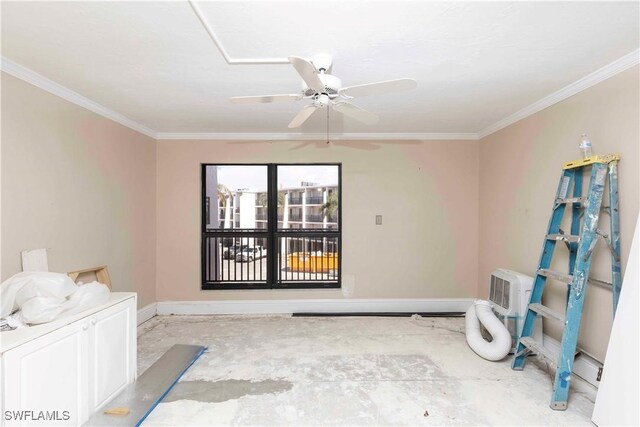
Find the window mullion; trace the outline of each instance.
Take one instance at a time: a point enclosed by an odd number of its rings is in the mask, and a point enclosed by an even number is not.
[[[278,202],[277,179],[277,166],[274,164],[268,164],[268,182],[267,180],[268,189],[267,195],[268,201],[268,220],[267,222],[268,236],[267,240],[269,248],[267,252],[267,285],[272,288],[277,284],[278,264],[278,242],[276,237],[276,233],[278,224]]]

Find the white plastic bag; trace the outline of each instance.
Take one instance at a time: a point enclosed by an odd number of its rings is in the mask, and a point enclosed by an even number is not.
[[[0,317],[6,317],[18,309],[31,298],[38,297],[49,297],[66,298],[77,290],[77,285],[66,274],[46,272],[23,272],[15,275],[3,282],[0,286],[0,298],[1,302],[0,313]]]
[[[20,312],[24,321],[29,324],[37,324],[49,322],[55,319],[63,312],[66,299],[58,297],[37,296],[28,300],[21,306],[21,310]]]
[[[8,279],[0,285],[1,312],[0,317],[4,318],[19,309],[15,315],[28,324],[39,324],[49,322],[65,316],[76,314],[104,303],[108,300],[110,293],[108,286],[95,282],[80,286],[76,285],[66,274],[42,272],[23,272],[15,275]]]
[[[95,281],[90,283],[79,286],[76,291],[69,298],[64,304],[61,316],[65,316],[79,313],[83,311],[102,304],[106,302],[109,298],[110,292],[109,288],[105,285]]]

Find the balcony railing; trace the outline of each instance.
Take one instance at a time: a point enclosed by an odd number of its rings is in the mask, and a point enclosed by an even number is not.
[[[298,197],[300,196],[296,197],[290,197],[289,200],[289,204],[292,205],[301,205],[302,203],[302,197]]]
[[[313,204],[318,205],[323,204],[323,198],[321,197],[307,197],[306,199],[306,203],[309,204]]]
[[[315,214],[310,214],[306,215],[306,221],[309,222],[323,222],[324,218],[323,215]]]
[[[204,275],[205,281],[211,283],[266,283],[267,275],[267,243],[266,234],[254,234],[255,237],[240,238],[236,237],[206,236],[204,244],[204,257],[206,261]]]
[[[210,286],[222,285],[242,288],[266,286],[268,264],[267,253],[268,241],[266,234],[253,231],[251,237],[223,236],[210,235],[205,236],[203,257],[205,261],[204,281]],[[339,235],[328,234],[300,235],[279,237],[275,256],[276,280],[280,285],[295,284],[317,284],[319,287],[337,285],[339,277]]]
[[[289,221],[299,222],[302,221],[302,215],[298,214],[299,215],[290,215],[288,219],[289,219]]]
[[[339,263],[338,236],[330,236],[324,237],[319,235],[311,237],[297,236],[280,238],[278,258],[278,272],[277,276],[278,282],[282,284],[291,283],[317,283],[334,284],[338,283]]]

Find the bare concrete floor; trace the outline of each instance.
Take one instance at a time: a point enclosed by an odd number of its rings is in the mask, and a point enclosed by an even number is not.
[[[522,372],[511,371],[509,358],[497,363],[483,360],[468,348],[464,335],[464,318],[394,318],[372,317],[296,318],[286,316],[158,316],[139,327],[138,345],[139,349],[138,369],[140,374],[175,343],[205,345],[209,349],[190,369],[145,422],[145,426],[233,425],[591,425],[590,418],[593,407],[593,394],[575,386],[566,412],[553,411],[548,407],[552,382],[544,366],[532,359]]]

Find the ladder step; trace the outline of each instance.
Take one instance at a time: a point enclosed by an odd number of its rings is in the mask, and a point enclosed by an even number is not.
[[[548,240],[552,240],[563,241],[570,243],[577,242],[579,242],[580,238],[581,237],[577,235],[559,234],[550,234],[546,236],[547,241]]]
[[[541,344],[536,341],[531,337],[520,337],[520,343],[524,345],[528,349],[536,353],[546,359],[549,363],[553,365],[554,369],[557,367],[557,355],[550,351]]]
[[[579,203],[584,204],[588,198],[584,197],[571,197],[569,198],[560,198],[556,199],[556,204],[560,204],[567,203],[565,204],[572,203]]]
[[[550,278],[569,284],[573,281],[573,276],[568,274],[562,273],[547,269],[538,269],[537,274]]]
[[[555,320],[564,324],[565,320],[565,316],[563,314],[556,312],[545,306],[541,304],[535,303],[533,304],[529,304],[528,308],[532,310],[540,315]]]

